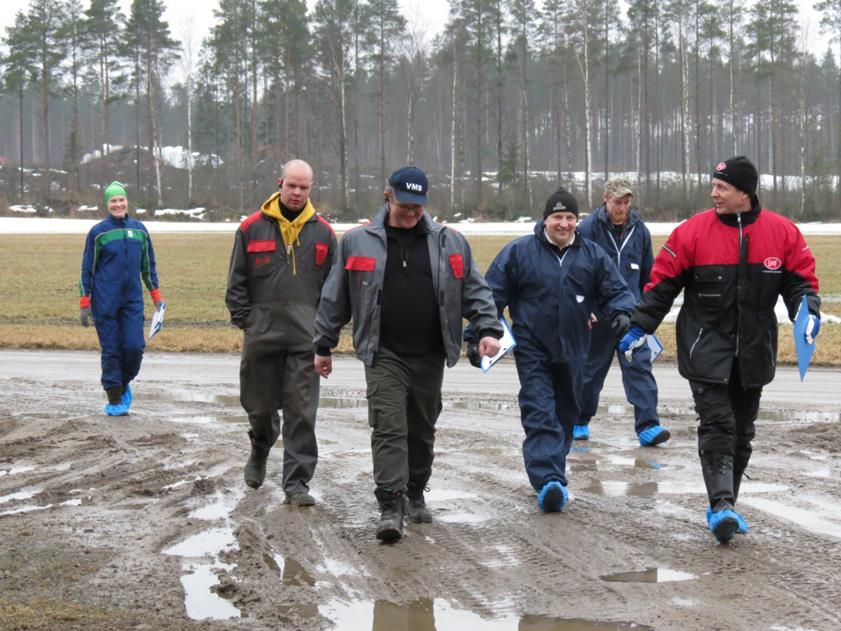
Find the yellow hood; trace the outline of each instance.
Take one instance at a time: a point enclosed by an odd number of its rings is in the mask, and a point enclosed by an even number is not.
[[[269,199],[265,201],[261,208],[263,214],[274,219],[278,222],[279,227],[284,243],[287,254],[292,259],[293,271],[296,275],[295,246],[300,244],[298,239],[300,232],[305,224],[314,216],[315,210],[309,199],[305,206],[297,217],[291,222],[282,215],[280,207],[280,194],[279,192],[272,195]]]

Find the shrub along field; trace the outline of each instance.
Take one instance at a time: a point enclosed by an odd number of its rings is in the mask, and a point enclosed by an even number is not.
[[[0,235],[0,348],[98,349],[98,343],[94,329],[81,327],[78,318],[78,280],[84,237],[79,235]],[[239,352],[242,333],[230,324],[224,300],[228,263],[233,236],[214,234],[153,234],[161,287],[168,304],[166,326],[149,344],[151,351]],[[823,312],[841,316],[841,239],[841,236],[812,236],[808,241],[817,259],[822,296],[835,296],[836,302],[825,302]],[[822,327],[814,360],[816,364],[841,366],[841,325]],[[482,270],[486,269],[493,257],[510,238],[495,236],[470,236],[469,240]],[[795,361],[790,328],[781,327],[779,360],[782,364]],[[674,326],[665,323],[657,332],[666,347],[664,359],[674,359]],[[349,336],[344,335],[339,351],[351,351]],[[655,253],[666,238],[654,237]],[[153,309],[147,293],[146,312],[148,317]]]

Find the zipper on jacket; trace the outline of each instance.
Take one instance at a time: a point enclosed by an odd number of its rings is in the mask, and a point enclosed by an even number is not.
[[[703,333],[703,329],[702,327],[699,331],[699,332],[697,337],[693,343],[690,348],[690,349],[689,357],[691,361],[693,355],[694,349],[700,340]]]
[[[741,277],[742,252],[743,234],[743,227],[741,217],[741,213],[736,213],[739,231],[738,265],[737,268],[736,307],[737,311],[737,323],[736,340],[735,357],[739,357],[740,343],[741,317],[741,311],[739,303],[740,299],[742,278]]]

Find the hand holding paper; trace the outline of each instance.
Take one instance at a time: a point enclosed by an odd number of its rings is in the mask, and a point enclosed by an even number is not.
[[[485,373],[510,350],[516,346],[516,342],[509,326],[503,317],[499,319],[503,327],[503,337],[498,341],[499,345],[499,350],[493,356],[485,355],[481,357],[479,366]],[[468,348],[468,353],[470,352]]]
[[[152,318],[148,335],[147,340],[150,339],[160,331],[163,325],[165,312],[167,304],[167,302],[163,301],[156,304],[157,308],[152,317]]]
[[[619,350],[624,353],[626,358],[629,362],[632,361],[632,355],[634,350],[642,346],[645,342],[645,331],[635,324],[630,329],[621,339],[619,343]]]

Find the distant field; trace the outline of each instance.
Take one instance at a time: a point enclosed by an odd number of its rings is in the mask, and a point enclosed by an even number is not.
[[[0,236],[0,347],[29,348],[96,349],[98,344],[94,330],[82,328],[78,322],[78,300],[77,285],[84,238],[76,235]],[[224,299],[228,263],[232,241],[231,234],[153,234],[162,291],[168,304],[166,328],[149,344],[157,351],[238,352],[241,344],[241,333],[230,325]],[[838,298],[841,294],[841,236],[812,236],[808,241],[817,258],[822,294]],[[822,330],[815,363],[841,366],[841,326],[826,326]],[[470,236],[475,256],[483,270],[509,238],[494,236]],[[672,325],[664,325],[658,332],[667,349],[666,359],[673,359],[674,333]],[[781,339],[780,362],[791,362],[794,358],[790,335],[782,334]],[[825,304],[825,312],[841,316],[841,301]],[[349,340],[344,339],[339,350],[350,350]],[[666,238],[655,237],[655,252]],[[147,315],[152,306],[147,296]]]

